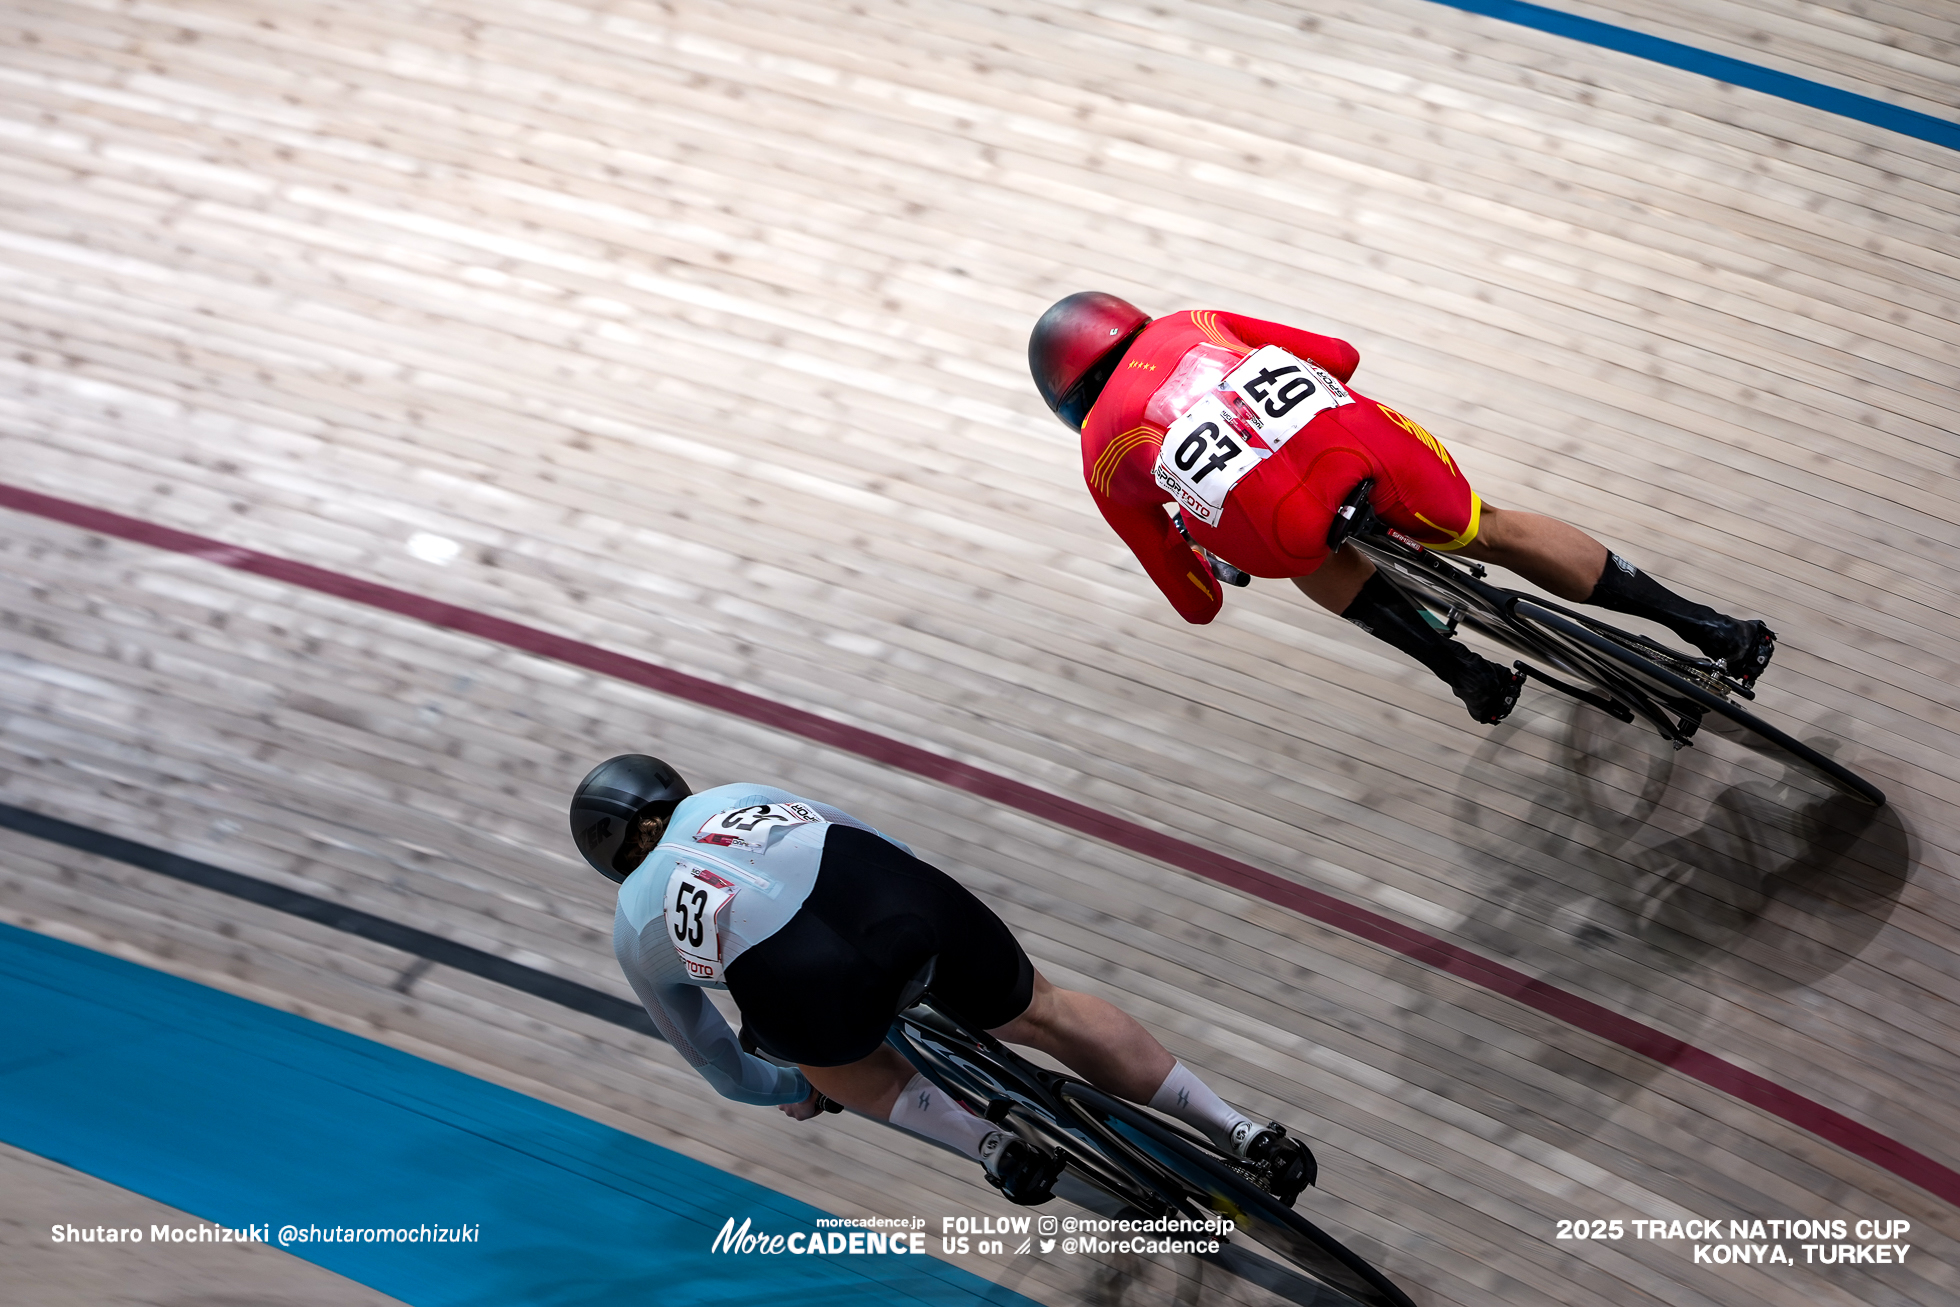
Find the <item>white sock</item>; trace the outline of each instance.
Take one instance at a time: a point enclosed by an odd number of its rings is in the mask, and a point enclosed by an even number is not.
[[[998,1129],[992,1123],[969,1112],[920,1073],[916,1073],[897,1097],[888,1119],[891,1124],[952,1147],[978,1160],[982,1157],[981,1143]]]
[[[1179,1060],[1173,1067],[1150,1100],[1148,1106],[1198,1129],[1222,1147],[1231,1147],[1235,1153],[1239,1133],[1243,1130],[1257,1131],[1257,1125],[1230,1107]]]

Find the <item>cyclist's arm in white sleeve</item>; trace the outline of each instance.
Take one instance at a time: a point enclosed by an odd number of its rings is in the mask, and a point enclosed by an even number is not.
[[[624,912],[615,912],[614,951],[631,986],[662,1035],[723,1097],[759,1106],[803,1102],[812,1089],[799,1070],[781,1067],[741,1051],[737,1037],[700,987],[687,983],[679,958],[665,940],[665,918],[655,917],[642,932],[634,932]]]

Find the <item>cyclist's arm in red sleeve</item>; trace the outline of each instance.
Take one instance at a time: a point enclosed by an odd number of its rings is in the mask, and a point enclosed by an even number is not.
[[[1121,501],[1096,493],[1096,502],[1106,520],[1131,550],[1152,579],[1183,618],[1194,625],[1208,623],[1217,615],[1223,603],[1220,588],[1205,560],[1183,539],[1161,504],[1143,504]]]
[[[1220,312],[1219,317],[1240,339],[1253,346],[1275,345],[1320,365],[1344,384],[1349,381],[1359,362],[1358,350],[1348,342],[1277,323]]]

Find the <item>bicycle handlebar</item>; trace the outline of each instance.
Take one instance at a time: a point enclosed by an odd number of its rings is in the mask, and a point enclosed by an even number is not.
[[[1238,587],[1249,586],[1251,579],[1250,575],[1196,543],[1188,529],[1179,510],[1172,510],[1171,521],[1187,544],[1204,558],[1211,569],[1214,577],[1222,583]]]

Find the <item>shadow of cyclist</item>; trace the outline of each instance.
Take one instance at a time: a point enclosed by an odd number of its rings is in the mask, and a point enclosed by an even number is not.
[[[1706,945],[1710,966],[1776,992],[1808,987],[1842,968],[1866,948],[1899,903],[1910,865],[1910,839],[1895,808],[1875,809],[1842,795],[1825,796],[1790,809],[1782,793],[1759,783],[1723,790],[1697,835],[1656,846],[1641,859],[1652,875],[1648,916],[1653,930],[1696,939]]]
[[[1511,954],[1522,934],[1566,957],[1598,966],[1598,952],[1617,943],[1623,956],[1666,976],[1690,980],[1706,970],[1751,966],[1750,982],[1779,991],[1812,984],[1847,964],[1870,943],[1898,903],[1911,866],[1911,839],[1896,808],[1874,809],[1788,771],[1775,778],[1730,764],[1707,749],[1677,755],[1663,743],[1576,707],[1568,709],[1562,737],[1535,751],[1542,761],[1526,810],[1494,811],[1467,782],[1456,811],[1458,835],[1498,879],[1494,913],[1473,912],[1465,930]],[[1480,752],[1480,764],[1509,746],[1494,738]],[[1550,858],[1564,865],[1549,876],[1539,871]]]
[[[1738,762],[1720,745],[1675,753],[1664,742],[1574,705],[1520,717],[1493,732],[1464,772],[1452,814],[1452,830],[1463,861],[1464,915],[1450,935],[1547,982],[1597,998],[1622,1013],[1693,1041],[1707,1025],[1721,977],[1763,993],[1787,994],[1811,986],[1845,966],[1868,947],[1898,904],[1912,865],[1912,838],[1900,815],[1826,792],[1809,778],[1757,760]],[[1533,1059],[1610,1094],[1649,1080],[1660,1068],[1637,1055],[1611,1053],[1596,1066],[1547,1045]],[[1417,1083],[1448,1081],[1447,1066],[1475,1062],[1475,1048],[1437,1048],[1434,1035],[1409,1041],[1408,1072]],[[1395,969],[1416,997],[1408,1028],[1443,1032],[1424,1018],[1450,988],[1412,966]]]

